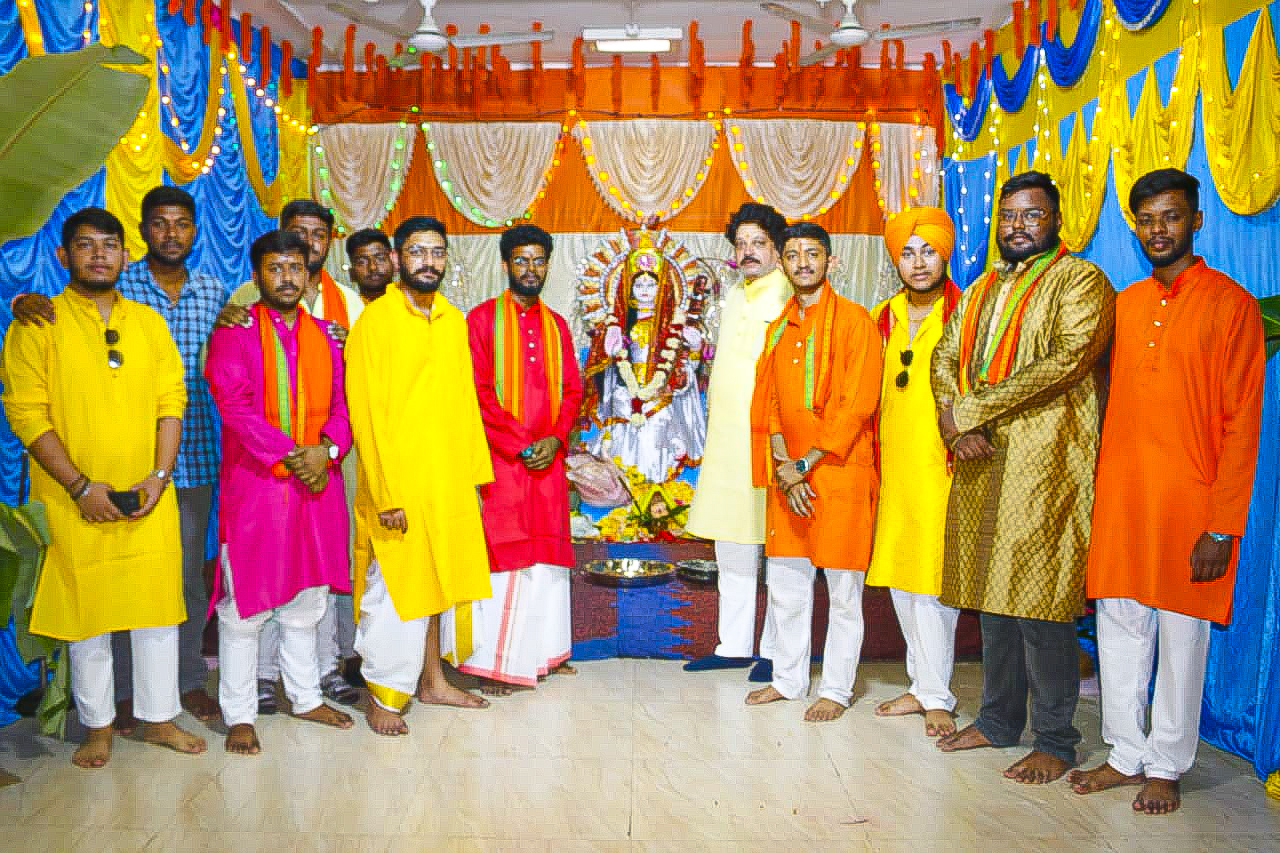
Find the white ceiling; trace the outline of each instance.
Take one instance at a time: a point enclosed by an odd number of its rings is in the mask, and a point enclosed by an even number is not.
[[[433,16],[441,27],[456,23],[460,34],[474,34],[483,22],[494,32],[525,31],[535,19],[557,35],[542,49],[544,65],[568,65],[573,42],[584,26],[619,26],[627,22],[633,8],[638,24],[685,27],[687,39],[673,52],[663,57],[664,64],[681,64],[688,60],[687,27],[696,19],[707,64],[736,64],[741,54],[743,21],[752,20],[756,64],[770,64],[790,35],[790,23],[767,12],[751,0],[703,0],[679,3],[667,0],[557,0],[541,3],[524,0],[438,0]],[[330,62],[341,53],[347,21],[333,6],[347,6],[405,33],[398,41],[405,42],[421,18],[421,6],[414,0],[233,0],[233,14],[251,13],[255,25],[268,24],[274,40],[291,39],[297,56],[307,56],[311,51],[310,28],[318,25],[324,29],[325,53]],[[859,0],[855,9],[864,27],[873,31],[885,24],[897,26],[955,18],[981,17],[983,28],[997,28],[1010,18],[1010,3],[1003,0]],[[840,0],[781,0],[786,5],[803,14],[824,19],[833,27],[845,10]],[[392,55],[397,38],[367,26],[358,26],[356,37],[357,62],[362,64],[364,45],[372,40],[383,54]],[[920,62],[927,51],[941,59],[940,35],[915,38],[906,42],[908,63]],[[947,35],[953,46],[967,53],[969,43],[981,39],[981,30]],[[528,47],[504,47],[502,53],[517,67],[530,60]],[[807,28],[802,31],[802,53],[807,53],[828,34]],[[879,50],[875,41],[863,49],[863,64],[878,64]],[[587,65],[608,65],[613,57],[596,53],[587,45]],[[648,64],[648,55],[628,58],[628,63]]]

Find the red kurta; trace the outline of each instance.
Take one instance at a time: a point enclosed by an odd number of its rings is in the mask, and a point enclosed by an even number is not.
[[[523,387],[523,423],[504,410],[495,390],[495,314],[501,300],[489,300],[477,306],[467,317],[477,393],[494,467],[495,482],[482,488],[484,526],[494,572],[517,570],[541,563],[572,568],[575,564],[569,525],[568,483],[564,463],[570,435],[582,405],[583,383],[569,329],[561,316],[552,312],[561,340],[562,396],[559,416],[553,424],[547,375],[545,344],[538,310],[519,310],[519,336],[524,354]],[[519,454],[532,444],[551,435],[559,439],[563,448],[547,470],[532,473],[524,466]]]
[[[1238,548],[1227,575],[1214,582],[1192,584],[1190,558],[1196,541],[1206,532],[1244,534],[1258,456],[1265,366],[1264,333],[1257,301],[1234,281],[1197,260],[1167,291],[1153,278],[1131,285],[1118,296],[1110,394],[1101,443],[1086,590],[1089,598],[1132,598],[1143,604],[1225,624],[1230,621]]]
[[[759,363],[752,415],[754,485],[766,488],[766,556],[809,558],[818,568],[866,570],[870,561],[878,485],[874,462],[874,418],[879,402],[883,357],[881,336],[866,310],[833,292],[828,284],[818,303],[806,309],[802,319],[798,302],[792,297],[779,320],[786,324],[770,359],[768,345]],[[768,436],[782,434],[790,457],[797,458],[816,446],[828,454],[807,479],[817,495],[813,520],[794,515],[774,478]],[[813,384],[817,385],[823,351],[829,351],[827,380],[815,388],[812,412],[806,403],[806,354],[812,334],[815,354]],[[825,340],[822,319],[829,300],[834,300],[830,337]]]

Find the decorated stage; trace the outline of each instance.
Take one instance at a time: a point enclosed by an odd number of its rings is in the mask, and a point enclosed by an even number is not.
[[[690,559],[711,560],[715,557],[710,542],[683,541],[675,543],[611,544],[596,542],[575,543],[577,562],[572,589],[574,660],[593,660],[614,657],[694,658],[713,653],[717,637],[717,591],[714,583],[690,582],[674,575],[666,584],[646,587],[612,587],[598,584],[583,568],[592,560],[607,558],[632,558],[673,562]],[[866,587],[863,604],[866,629],[862,655],[863,660],[903,659],[905,647],[887,588]],[[978,658],[982,650],[977,615],[965,611],[960,618],[956,639],[957,658]],[[826,588],[820,574],[815,591],[813,649],[820,656],[826,629]],[[762,625],[766,599],[763,581],[757,594],[757,625]]]

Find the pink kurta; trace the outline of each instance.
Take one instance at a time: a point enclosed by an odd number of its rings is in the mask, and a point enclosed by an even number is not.
[[[298,478],[277,479],[270,470],[296,446],[295,440],[268,422],[264,411],[265,376],[260,334],[255,316],[249,328],[217,328],[211,337],[206,373],[222,422],[222,462],[220,486],[220,541],[226,546],[233,576],[236,605],[242,618],[283,605],[304,589],[325,585],[338,592],[350,592],[349,523],[339,463],[332,463],[329,482],[323,492],[315,496]],[[344,373],[341,353],[327,333],[328,323],[299,312],[298,322],[318,322],[325,329],[334,371],[330,416],[321,431],[346,455],[352,447],[352,437],[344,390]],[[297,325],[289,330],[275,311],[269,311],[288,361],[291,386],[296,389],[299,351]],[[221,572],[212,602],[222,599]]]
[[[484,526],[493,572],[513,571],[540,563],[573,568],[575,561],[570,535],[567,478],[564,463],[566,449],[582,403],[583,383],[567,323],[557,314],[552,314],[560,333],[563,370],[560,416],[552,423],[545,350],[539,312],[532,309],[518,311],[523,364],[523,423],[504,410],[495,391],[494,343],[496,299],[477,305],[467,318],[477,394],[494,467],[494,482],[482,488]],[[551,435],[559,439],[563,448],[549,468],[538,473],[527,470],[519,454],[532,444]]]

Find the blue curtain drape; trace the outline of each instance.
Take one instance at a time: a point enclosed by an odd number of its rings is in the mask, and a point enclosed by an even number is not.
[[[34,0],[40,21],[45,50],[50,53],[61,53],[73,51],[98,40],[99,11],[97,2],[93,3],[90,11],[86,11],[84,0]],[[88,43],[82,36],[87,29],[92,34]]]
[[[1162,17],[1170,0],[1114,0],[1117,15],[1126,28],[1132,30],[1142,30],[1151,26]]]
[[[1064,45],[1060,30],[1051,41],[1046,37],[1043,41],[1046,67],[1052,80],[1060,87],[1066,88],[1074,85],[1084,74],[1092,57],[1100,26],[1104,0],[1086,0],[1074,43],[1069,47]],[[1047,37],[1047,26],[1044,30]]]
[[[950,276],[962,288],[966,287],[981,274],[987,265],[989,224],[986,220],[990,213],[995,185],[995,154],[962,163],[946,159],[943,165],[944,193],[950,213],[956,225],[956,243],[950,263]]]
[[[943,89],[944,99],[949,121],[965,141],[973,141],[980,133],[990,102],[992,91],[991,79],[984,73],[978,82],[977,91],[972,103],[966,108],[963,99],[952,84],[944,84]]]
[[[997,56],[992,61],[992,83],[997,101],[1005,112],[1017,112],[1021,111],[1033,87],[1040,61],[1041,49],[1033,47],[1027,50],[1017,70],[1012,78],[1008,76],[1002,59]]]
[[[22,59],[28,55],[25,39],[16,2],[0,2],[0,75],[7,73]]]

